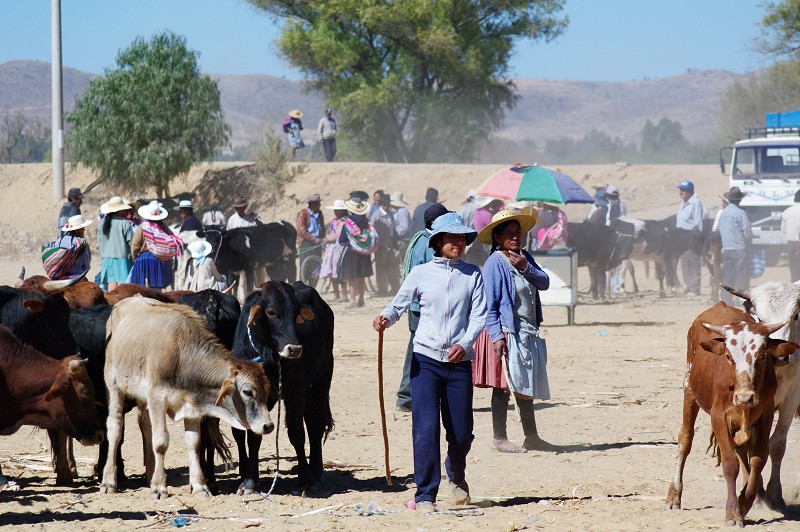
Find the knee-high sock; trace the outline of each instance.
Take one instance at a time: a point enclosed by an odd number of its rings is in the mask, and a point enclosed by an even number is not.
[[[493,431],[494,439],[503,440],[507,439],[507,410],[509,402],[509,397],[501,388],[493,388],[491,404]]]
[[[529,436],[533,436],[538,434],[536,425],[533,401],[516,398],[516,403],[519,410],[524,433],[526,437]]]

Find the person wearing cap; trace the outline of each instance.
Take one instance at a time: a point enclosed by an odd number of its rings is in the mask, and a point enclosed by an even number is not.
[[[364,297],[366,286],[366,278],[373,275],[371,256],[376,250],[378,237],[375,228],[370,224],[366,215],[369,211],[368,196],[360,191],[351,192],[350,198],[344,202],[349,214],[345,219],[338,242],[346,246],[340,264],[339,278],[347,282],[349,291],[349,303],[346,308],[365,307]]]
[[[538,336],[543,316],[539,292],[549,288],[550,278],[539,266],[528,252],[522,249],[527,233],[539,221],[535,216],[527,214],[515,214],[508,210],[502,210],[493,216],[492,222],[478,234],[478,241],[491,246],[491,254],[483,266],[487,305],[487,319],[485,333],[481,335],[475,345],[476,359],[473,365],[473,381],[476,387],[492,387],[491,405],[493,432],[493,445],[499,452],[520,453],[530,449],[546,449],[550,446],[539,437],[535,419],[533,399],[546,400],[550,398],[546,367],[547,357],[545,341]],[[524,441],[521,447],[507,438],[507,408],[512,392],[519,411],[524,434]],[[503,370],[503,358],[507,363],[507,375]]]
[[[174,209],[179,211],[179,214],[182,221],[179,232],[190,231],[195,231],[202,230],[203,227],[199,219],[193,213],[194,206],[191,200],[180,200],[179,204]]]
[[[745,196],[738,187],[732,187],[723,196],[729,203],[722,211],[720,216],[719,227],[722,246],[722,284],[741,291],[749,289],[750,279],[748,268],[748,251],[753,235],[750,221],[746,213],[738,206]],[[721,299],[727,304],[732,304],[733,296],[726,290],[722,290]]]
[[[289,121],[288,128],[284,128],[287,130],[287,135],[292,159],[294,159],[296,155],[296,151],[305,147],[300,131],[304,130],[301,119],[304,114],[298,109],[294,109],[288,113]]]
[[[336,122],[332,115],[332,110],[329,108],[325,110],[325,116],[321,118],[318,127],[319,138],[322,143],[327,163],[328,162],[333,162],[337,151],[336,146],[337,123]]]
[[[61,277],[61,279],[73,279],[85,275],[90,268],[91,262],[91,252],[85,238],[85,228],[94,222],[91,220],[85,220],[81,214],[77,214],[69,217],[67,221],[60,229],[63,235],[56,241],[54,246],[69,250],[76,256],[73,263],[67,269]]]
[[[400,266],[401,261],[398,250],[399,246],[399,239],[390,197],[388,194],[382,193],[379,199],[379,208],[369,217],[369,221],[378,233],[378,246],[375,252],[375,274],[377,297],[383,297],[395,294],[400,285]]]
[[[243,196],[238,196],[233,205],[235,213],[230,216],[227,223],[227,230],[243,227],[251,227],[264,224],[259,215],[248,208],[249,204],[248,200]]]
[[[414,506],[418,512],[434,512],[441,479],[440,438],[440,416],[444,426],[448,443],[445,464],[448,497],[453,504],[469,503],[469,487],[465,477],[466,461],[473,439],[473,414],[472,361],[474,357],[472,346],[486,323],[486,303],[482,277],[479,267],[460,260],[465,250],[476,238],[476,231],[464,225],[458,213],[448,212],[438,217],[432,224],[428,245],[435,251],[433,260],[412,268],[395,297],[373,320],[373,328],[379,332],[396,323],[417,297],[420,303],[420,319],[416,332],[410,373],[414,472],[416,487]]]
[[[790,271],[790,281],[793,282],[800,280],[800,189],[794,194],[794,204],[782,212],[781,217],[781,230],[785,235],[787,242],[787,252]]]
[[[702,204],[695,194],[694,182],[685,179],[679,183],[678,188],[681,200],[676,217],[676,228],[692,232],[694,238],[702,238],[704,210]],[[685,295],[690,296],[700,295],[701,283],[701,256],[691,246],[679,257],[685,286]]]
[[[145,286],[159,291],[173,283],[174,277],[172,266],[172,261],[183,253],[183,243],[181,239],[174,235],[164,222],[168,215],[167,211],[160,202],[154,200],[138,209],[138,213],[143,221],[135,230],[131,245],[131,255],[134,261],[130,276],[130,282],[141,286]]]
[[[406,278],[411,270],[417,266],[431,261],[434,256],[434,250],[428,245],[431,233],[431,226],[438,217],[448,212],[444,205],[437,203],[425,210],[425,230],[416,233],[411,239],[405,255],[401,271],[402,281]],[[420,302],[417,296],[411,303],[408,310],[408,317],[410,336],[407,346],[406,356],[404,361],[401,381],[397,393],[396,409],[401,412],[411,412],[410,369],[414,346],[414,337],[420,320]]]
[[[608,203],[609,203],[605,195],[606,189],[609,185],[604,184],[593,187],[595,188],[595,193],[593,196],[594,202],[591,206],[586,218],[587,221],[596,225],[605,225],[605,220],[607,212]]]
[[[98,231],[98,244],[102,267],[99,278],[99,284],[106,285],[109,291],[113,290],[121,283],[126,283],[133,264],[131,248],[134,232],[134,228],[128,219],[129,213],[133,211],[132,206],[118,196],[114,196],[105,203],[101,205],[100,210],[104,216]]]
[[[205,240],[197,240],[187,246],[187,250],[192,260],[190,267],[190,281],[187,289],[195,292],[210,289],[216,289],[225,284],[225,277],[220,274],[211,255],[212,249],[212,245]]]
[[[64,235],[62,228],[68,221],[70,217],[81,214],[81,207],[84,195],[81,192],[80,188],[75,187],[69,189],[67,196],[67,202],[62,207],[60,211],[57,223],[57,233],[58,239]]]
[[[326,236],[324,238],[326,245],[319,274],[320,278],[329,278],[334,292],[334,302],[348,302],[347,283],[339,278],[339,265],[345,249],[345,245],[338,242],[340,236],[348,213],[347,207],[343,200],[337,199],[329,206],[324,207],[333,211],[334,215],[329,224]]]
[[[298,255],[303,256],[309,253],[322,257],[322,246],[325,236],[325,223],[324,216],[320,209],[321,205],[321,198],[318,193],[314,193],[307,196],[305,200],[307,206],[299,211],[296,217],[297,243]]]
[[[428,208],[437,203],[439,203],[439,193],[437,189],[432,187],[426,189],[425,202],[417,206],[414,211],[412,219],[412,232],[416,233],[425,229],[424,221],[424,213]]]

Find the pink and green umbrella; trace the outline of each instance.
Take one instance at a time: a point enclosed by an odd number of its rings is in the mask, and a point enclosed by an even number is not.
[[[559,204],[572,203],[593,203],[594,199],[572,178],[561,172],[536,165],[528,166],[522,166],[518,165],[498,172],[485,181],[476,191],[477,195],[492,197],[508,201],[535,201]]]

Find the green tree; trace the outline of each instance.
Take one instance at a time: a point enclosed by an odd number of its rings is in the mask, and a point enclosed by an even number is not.
[[[50,127],[46,126],[40,119],[28,116],[22,111],[0,113],[0,163],[18,163],[39,162],[48,157],[51,139]]]
[[[647,119],[643,128],[640,150],[643,154],[655,154],[684,149],[688,147],[689,143],[682,134],[682,126],[679,122],[670,120],[664,117],[655,126]]]
[[[71,143],[73,164],[81,163],[99,172],[99,181],[114,185],[118,190],[139,191],[153,186],[159,198],[169,194],[168,185],[172,179],[187,172],[193,163],[212,158],[215,150],[228,144],[230,129],[224,120],[217,83],[199,71],[196,52],[188,49],[185,38],[170,32],[155,35],[148,43],[139,36],[129,48],[120,52],[117,58],[117,69],[106,70],[104,77],[93,80],[66,120],[73,125],[68,137]]]
[[[800,0],[783,0],[778,3],[770,2],[764,5],[767,11],[760,23],[762,34],[759,44],[759,49],[764,53],[779,56],[796,56],[800,50]]]
[[[471,160],[477,156],[476,147],[500,127],[505,110],[513,107],[517,99],[513,83],[506,77],[514,42],[523,38],[548,41],[560,35],[569,21],[555,15],[563,9],[564,0],[505,0],[501,2],[478,0],[341,0],[334,1],[249,0],[253,4],[284,21],[278,46],[283,56],[305,75],[311,87],[327,95],[328,102],[343,118],[341,135],[351,158],[402,162]]]
[[[277,133],[277,128],[270,126],[266,131],[263,142],[253,148],[250,154],[255,163],[261,178],[258,184],[260,195],[266,197],[265,206],[273,208],[273,220],[278,203],[286,199],[285,191],[288,184],[294,181],[296,177],[306,172],[308,168],[308,164],[304,162],[293,164],[290,152],[282,147],[285,135]]]

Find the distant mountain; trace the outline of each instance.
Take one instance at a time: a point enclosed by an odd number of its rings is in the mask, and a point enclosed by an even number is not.
[[[498,132],[499,136],[518,140],[533,139],[541,146],[546,139],[565,137],[581,137],[594,128],[626,142],[638,142],[646,118],[655,123],[664,117],[682,123],[684,136],[692,142],[708,141],[715,130],[720,98],[732,82],[745,76],[724,71],[692,71],[667,79],[624,82],[557,81],[522,79],[514,80],[521,98],[516,107],[506,115],[505,126]],[[233,131],[232,143],[237,146],[259,139],[269,123],[279,123],[290,109],[299,108],[306,114],[306,124],[313,129],[325,106],[324,98],[318,93],[305,93],[301,82],[265,75],[212,75],[219,83],[225,116]],[[30,61],[14,61],[0,64],[0,112],[19,110],[50,123],[50,63]],[[65,113],[73,108],[75,100],[97,75],[64,67],[63,78]],[[346,121],[340,120],[340,127],[346,127]]]

